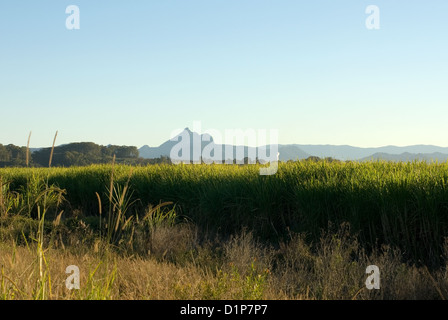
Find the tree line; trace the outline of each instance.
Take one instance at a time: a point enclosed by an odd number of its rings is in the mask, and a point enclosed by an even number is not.
[[[163,157],[156,159],[142,159],[136,146],[122,146],[112,145],[104,146],[89,142],[82,142],[80,143],[72,143],[55,147],[53,153],[51,166],[61,167],[80,166],[87,166],[93,164],[100,164],[111,163],[114,156],[116,157],[116,163],[122,163],[132,165],[141,165],[161,163],[172,163],[168,157]],[[19,147],[11,144],[7,145],[0,144],[0,167],[23,167],[27,165],[27,147]],[[48,167],[51,152],[51,148],[43,148],[30,153],[28,165],[34,167]]]

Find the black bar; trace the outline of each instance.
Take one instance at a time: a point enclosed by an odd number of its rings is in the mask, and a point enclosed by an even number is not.
[[[279,301],[263,300],[259,301],[245,300],[205,301],[199,300],[189,301],[185,300],[161,301],[132,301],[116,300],[108,301],[65,301],[6,301],[0,302],[2,313],[9,309],[13,312],[22,314],[28,312],[33,315],[57,316],[58,319],[69,315],[82,320],[87,317],[94,319],[104,319],[111,316],[115,318],[119,315],[121,320],[145,319],[281,319],[318,319],[323,316],[328,316],[334,319],[340,316],[356,319],[365,318],[374,318],[380,320],[385,317],[396,316],[400,318],[411,315],[415,316],[422,311],[429,316],[436,315],[438,311],[445,311],[448,305],[447,301],[337,301],[333,300],[327,301],[318,300],[314,301]]]

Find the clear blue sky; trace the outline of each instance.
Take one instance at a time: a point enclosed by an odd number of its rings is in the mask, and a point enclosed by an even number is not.
[[[248,129],[279,129],[279,143],[320,144],[346,144],[364,147],[390,145],[433,144],[448,147],[448,1],[444,0],[340,0],[268,0],[72,0],[0,1],[0,143],[25,145],[29,131],[33,132],[31,147],[50,146],[55,132],[59,131],[57,144],[84,141],[105,144],[157,146],[168,138],[173,130],[193,126],[193,121],[201,121],[203,130]],[[372,4],[380,7],[380,30],[368,30],[365,25],[367,6]],[[80,30],[67,30],[65,8],[73,4],[80,8]]]

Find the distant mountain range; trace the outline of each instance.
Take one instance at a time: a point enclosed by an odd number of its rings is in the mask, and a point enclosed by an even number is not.
[[[182,132],[172,139],[166,141],[158,147],[150,147],[146,145],[139,149],[140,157],[148,159],[157,158],[164,156],[169,157],[173,160],[188,160],[199,161],[204,154],[203,160],[209,159],[214,161],[235,160],[241,161],[247,157],[254,161],[258,158],[262,161],[269,161],[271,158],[269,146],[255,147],[229,145],[227,144],[216,144],[211,136],[207,134],[200,135],[196,132],[192,132],[189,128],[185,128]],[[297,155],[301,158],[308,155],[299,149],[290,148],[291,150],[285,150],[285,155],[292,150],[293,151],[288,158],[295,159]],[[173,159],[171,151],[180,149],[179,143],[188,141],[189,148],[181,151],[174,152],[176,159]],[[272,160],[278,159],[276,155],[272,155]]]
[[[365,148],[346,145],[315,145],[293,144],[278,144],[279,161],[298,160],[302,160],[310,157],[329,158],[345,161],[349,160],[356,161],[381,160],[398,161],[411,161],[418,160],[443,162],[448,161],[448,147],[444,147],[429,145],[393,146],[387,146],[372,148]],[[179,143],[182,137],[190,139],[190,151],[189,149],[190,160],[200,160],[193,158],[194,154],[201,154],[205,151],[212,149],[221,150],[222,157],[221,160],[232,159],[243,160],[244,157],[253,158],[252,155],[261,159],[268,157],[271,159],[276,158],[275,155],[270,156],[270,150],[269,146],[254,147],[240,146],[221,144],[216,144],[211,136],[207,134],[200,135],[196,132],[192,132],[189,128],[185,128],[182,132],[172,139],[166,141],[157,147],[152,147],[145,145],[138,149],[140,157],[147,159],[156,159],[162,157],[170,157],[172,151]],[[199,142],[200,149],[193,150],[194,141]],[[43,148],[31,148],[32,153]],[[236,150],[243,150],[240,154]]]
[[[397,146],[388,146],[373,148],[367,148],[355,147],[347,145],[322,145],[278,144],[279,161],[298,160],[306,159],[313,156],[321,158],[327,158],[329,157],[340,160],[351,160],[364,161],[381,159],[395,161],[405,161],[420,160],[444,162],[448,160],[448,147],[442,147],[430,145],[416,145],[399,147]],[[211,136],[207,134],[203,135],[193,132],[189,128],[185,128],[181,133],[172,139],[168,140],[157,147],[144,146],[139,149],[140,157],[149,159],[156,158],[163,156],[170,157],[172,149],[183,139],[190,138],[190,148],[189,152],[190,159],[197,160],[193,158],[194,151],[198,155],[204,153],[209,154],[210,149],[221,150],[223,161],[229,158],[230,150],[232,150],[234,159],[241,160],[245,157],[254,158],[250,155],[255,155],[264,160],[263,155],[272,159],[273,156],[269,155],[270,150],[269,146],[253,147],[216,144]],[[194,140],[201,149],[193,150],[193,144]],[[244,150],[241,154],[237,155],[237,149]]]
[[[371,156],[360,159],[362,161],[371,160],[375,160],[379,159],[393,161],[413,161],[415,160],[431,162],[431,161],[446,162],[448,159],[448,155],[441,153],[437,152],[431,153],[418,153],[418,154],[406,152],[405,153],[397,154],[380,153],[376,153]]]

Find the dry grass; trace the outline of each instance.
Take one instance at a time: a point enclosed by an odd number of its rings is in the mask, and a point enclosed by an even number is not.
[[[260,299],[348,299],[444,299],[448,294],[448,280],[446,268],[429,271],[425,266],[421,268],[403,263],[401,253],[386,246],[367,255],[344,225],[337,233],[322,235],[321,240],[313,245],[307,243],[304,235],[293,234],[289,240],[274,248],[257,241],[250,232],[243,232],[225,240],[199,241],[197,231],[193,226],[160,227],[145,245],[151,249],[146,255],[133,254],[132,250],[124,254],[111,249],[109,244],[57,247],[49,245],[45,252],[46,266],[43,280],[46,290],[46,296],[39,295],[42,279],[35,244],[18,245],[13,241],[4,241],[0,246],[0,299],[122,299],[127,300],[140,299],[188,300],[207,299],[241,299],[245,300]],[[365,286],[365,268],[371,264],[377,265],[381,272],[381,289],[369,291]],[[64,284],[68,275],[64,272],[69,265],[79,266],[81,289],[69,291]],[[448,244],[444,248],[448,253]]]
[[[46,253],[51,279],[51,293],[47,299],[122,299],[126,300],[143,299],[162,299],[166,300],[193,299],[232,299],[241,295],[241,283],[234,278],[222,274],[218,275],[200,268],[191,264],[180,266],[151,258],[143,258],[121,257],[113,255],[106,258],[93,253],[76,255],[56,250],[51,250]],[[35,299],[38,283],[40,279],[36,257],[34,252],[22,247],[11,248],[3,245],[0,249],[0,263],[2,267],[0,299]],[[77,265],[80,270],[80,290],[68,290],[65,285],[65,280],[69,275],[64,273],[68,265]]]

